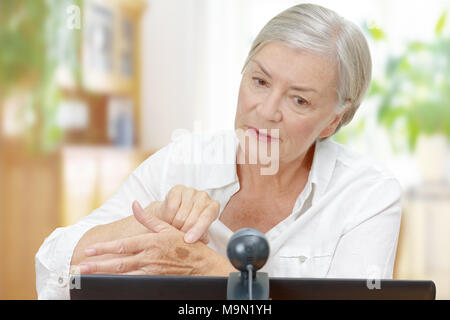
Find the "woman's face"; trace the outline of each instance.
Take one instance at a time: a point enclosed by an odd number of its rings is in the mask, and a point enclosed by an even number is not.
[[[240,86],[235,124],[235,129],[250,130],[254,138],[266,143],[279,143],[279,159],[281,163],[295,160],[307,152],[309,148],[318,137],[326,137],[332,134],[337,126],[342,115],[336,115],[334,111],[337,100],[336,86],[338,78],[337,69],[335,63],[324,56],[293,48],[279,42],[270,42],[263,47],[249,62],[243,75]],[[267,134],[271,134],[271,129],[279,129],[279,139],[268,139],[263,135],[259,135],[257,130],[266,129]]]

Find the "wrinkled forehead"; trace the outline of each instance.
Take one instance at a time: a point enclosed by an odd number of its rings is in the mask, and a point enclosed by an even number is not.
[[[261,70],[265,73],[267,72],[273,79],[289,83],[299,83],[312,86],[313,85],[322,90],[330,89],[330,86],[333,90],[337,87],[338,73],[338,67],[336,61],[333,56],[294,47],[284,43],[278,42],[270,42],[261,47],[249,61],[246,70],[252,71],[257,70]]]

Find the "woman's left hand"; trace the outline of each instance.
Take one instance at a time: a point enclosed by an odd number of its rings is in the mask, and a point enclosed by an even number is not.
[[[184,233],[153,215],[145,214],[141,206],[138,204],[133,206],[133,211],[137,220],[155,233],[147,233],[123,239],[95,244],[86,249],[85,256],[94,257],[113,254],[112,258],[95,261],[91,260],[79,263],[77,270],[81,273],[92,273],[138,275],[192,275],[215,276],[228,276],[229,272],[236,271],[228,260],[201,242],[187,244],[184,240]]]

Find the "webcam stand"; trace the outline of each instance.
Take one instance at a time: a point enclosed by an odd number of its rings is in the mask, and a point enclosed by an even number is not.
[[[252,274],[254,275],[249,276],[249,272],[244,271],[242,272],[234,272],[230,273],[228,278],[227,285],[227,300],[269,300],[269,278],[268,273],[264,272],[257,272]]]

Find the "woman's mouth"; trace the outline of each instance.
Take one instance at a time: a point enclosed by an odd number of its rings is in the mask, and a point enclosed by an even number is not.
[[[279,141],[279,138],[274,137],[269,134],[270,129],[262,129],[260,130],[256,128],[252,127],[249,126],[248,129],[251,135],[258,139],[259,141],[267,143],[272,142]]]

